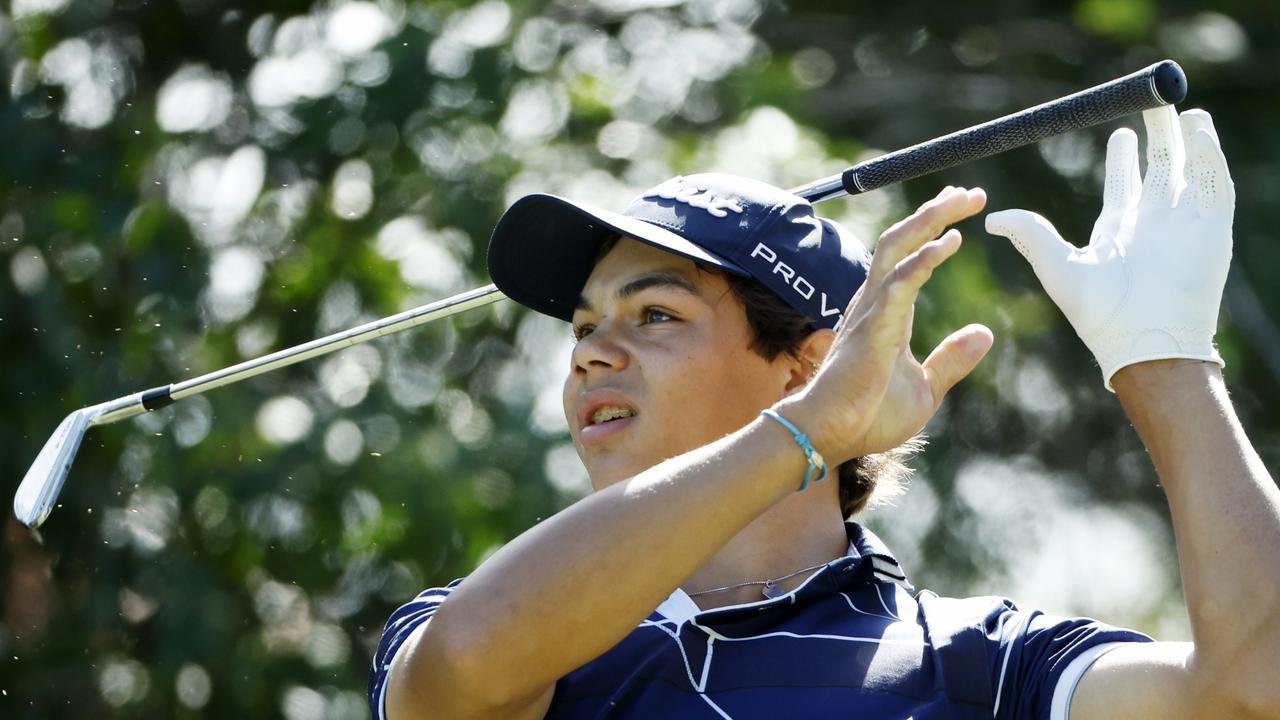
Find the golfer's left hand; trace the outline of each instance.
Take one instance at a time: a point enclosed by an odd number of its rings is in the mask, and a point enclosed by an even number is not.
[[[1120,368],[1144,361],[1173,358],[1199,359],[1224,364],[1212,343],[1232,250],[1232,227],[1235,198],[1233,184],[1209,113],[1193,109],[1178,115],[1171,106],[1145,111],[1148,169],[1144,180],[1138,169],[1138,139],[1131,129],[1116,130],[1108,142],[1103,206],[1088,246],[1080,249],[1063,240],[1046,218],[1024,210],[1007,210],[990,214],[985,221],[988,232],[1008,237],[1030,263],[1043,286],[1096,357],[1108,390],[1113,376]]]
[[[980,212],[987,201],[984,191],[948,187],[913,213],[884,232],[876,246],[867,278],[850,302],[819,370],[802,390],[778,403],[777,410],[804,429],[832,467],[852,458],[894,449],[920,431],[938,408],[947,391],[974,368],[992,345],[990,329],[974,324],[950,334],[921,362],[914,357],[910,346],[915,300],[934,270],[961,247],[960,231],[946,228]]]

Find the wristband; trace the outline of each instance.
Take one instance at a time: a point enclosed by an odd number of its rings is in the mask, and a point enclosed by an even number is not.
[[[797,489],[797,492],[805,490],[812,481],[816,482],[824,479],[827,473],[827,465],[823,457],[813,446],[807,435],[791,422],[776,412],[770,409],[764,409],[761,414],[778,422],[793,434],[793,438],[805,454],[808,465],[804,479]],[[815,471],[819,474],[813,479]]]

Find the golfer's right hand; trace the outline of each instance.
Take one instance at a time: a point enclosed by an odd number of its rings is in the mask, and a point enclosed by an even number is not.
[[[780,411],[807,432],[817,448],[832,465],[863,455],[891,450],[921,431],[950,388],[973,370],[992,345],[991,331],[982,325],[970,325],[950,335],[921,363],[914,358],[909,345],[917,293],[939,265],[959,249],[961,241],[959,230],[946,228],[983,210],[987,198],[981,189],[947,188],[908,217],[885,231],[878,241],[867,280],[852,299],[825,360],[812,380],[802,391],[779,404]]]

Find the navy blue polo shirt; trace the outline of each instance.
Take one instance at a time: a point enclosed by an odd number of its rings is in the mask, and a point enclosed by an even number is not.
[[[942,598],[926,591],[915,595],[895,559],[870,531],[849,522],[850,553],[824,566],[794,591],[774,599],[702,611],[679,589],[612,649],[559,680],[546,718],[561,720],[596,718],[858,718],[862,720],[1019,719],[1065,720],[1072,689],[1091,661],[1117,643],[1151,641],[1147,636],[1082,618],[1061,618],[1019,608],[1001,597]],[[422,593],[391,615],[374,658],[368,696],[375,718],[384,718],[384,693],[391,659],[413,630],[430,618],[461,580]]]

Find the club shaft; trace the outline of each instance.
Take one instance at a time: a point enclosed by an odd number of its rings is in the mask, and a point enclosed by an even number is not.
[[[498,301],[505,297],[494,285],[490,284],[368,323],[183,381],[122,397],[104,404],[108,409],[95,417],[91,425],[108,424],[164,406],[172,402],[349,347]]]

